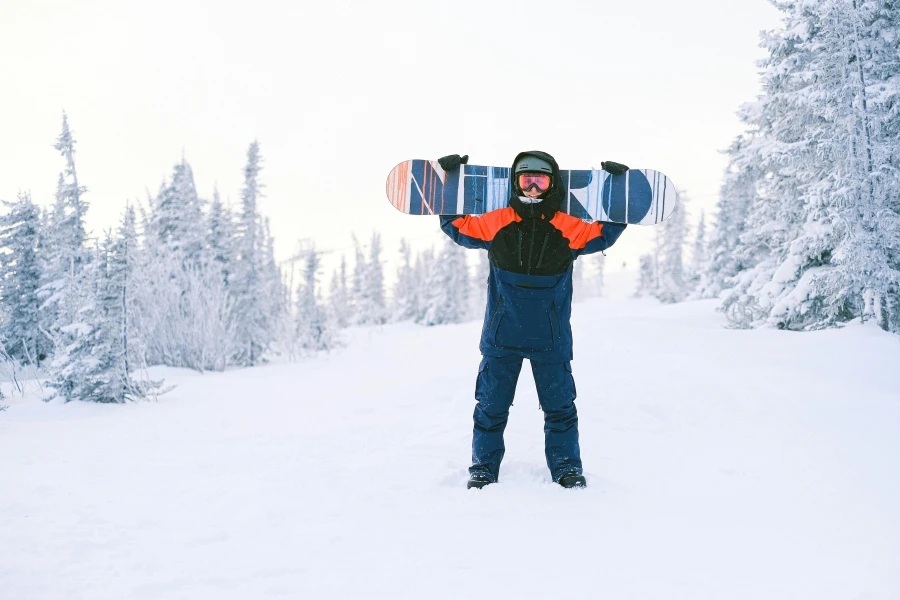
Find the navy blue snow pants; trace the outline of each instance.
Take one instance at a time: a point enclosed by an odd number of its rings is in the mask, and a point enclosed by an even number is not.
[[[505,450],[503,435],[507,422],[523,360],[521,356],[509,355],[501,357],[484,356],[480,364],[475,393],[477,403],[474,413],[474,424],[471,475],[484,475],[494,482],[498,481],[499,469]],[[576,392],[570,362],[548,363],[530,361],[540,404],[544,414],[545,453],[547,463],[554,482],[568,472],[583,473],[578,440],[577,413],[574,403]]]

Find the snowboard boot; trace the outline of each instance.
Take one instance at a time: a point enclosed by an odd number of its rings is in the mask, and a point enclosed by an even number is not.
[[[565,488],[586,488],[586,480],[584,476],[574,472],[570,472],[563,475],[558,481],[559,485]]]
[[[493,483],[488,477],[484,475],[477,474],[475,475],[471,475],[469,480],[467,483],[467,489],[480,489],[487,485]]]

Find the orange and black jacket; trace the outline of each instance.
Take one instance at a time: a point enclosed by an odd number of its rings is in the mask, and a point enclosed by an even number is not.
[[[611,246],[625,229],[625,225],[602,222],[588,222],[559,211],[561,203],[559,169],[553,157],[543,152],[534,151],[518,154],[513,165],[524,155],[535,155],[547,161],[553,166],[554,185],[546,196],[537,204],[526,204],[519,200],[520,191],[513,182],[509,206],[480,215],[441,216],[441,230],[463,247],[488,249],[491,266],[487,305],[480,349],[484,355],[500,356],[512,353],[547,362],[567,361],[572,359],[570,318],[572,290],[571,283],[572,263],[580,255],[601,251]]]

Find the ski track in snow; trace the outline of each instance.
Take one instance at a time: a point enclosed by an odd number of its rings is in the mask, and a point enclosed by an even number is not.
[[[14,397],[0,419],[0,596],[4,600],[61,599],[440,598],[877,599],[900,598],[900,405],[900,341],[870,325],[803,334],[770,330],[728,331],[711,301],[662,306],[651,300],[589,300],[574,305],[575,362],[582,451],[589,488],[566,491],[551,483],[543,455],[542,422],[529,366],[524,366],[506,435],[507,451],[499,485],[466,491],[479,323],[429,328],[406,324],[351,331],[348,348],[321,358],[216,374],[154,368],[179,387],[156,402],[114,406],[50,403]]]

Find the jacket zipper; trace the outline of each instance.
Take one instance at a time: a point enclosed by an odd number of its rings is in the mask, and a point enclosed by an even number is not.
[[[517,247],[518,261],[520,268],[522,265],[522,235],[521,228],[517,230],[518,245]]]
[[[529,252],[527,274],[531,274],[532,265],[532,261],[534,246],[534,242],[536,234],[536,219],[532,219],[532,233]]]
[[[550,234],[549,230],[545,235],[544,239],[542,243],[541,250],[539,255],[539,259],[535,268],[540,268],[545,251],[547,242]]]

